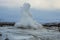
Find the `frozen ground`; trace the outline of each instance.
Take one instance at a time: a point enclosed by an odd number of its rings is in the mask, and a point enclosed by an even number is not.
[[[7,36],[10,40],[60,40],[60,32],[59,32],[52,30],[42,29],[38,30],[28,29],[19,29],[11,27],[0,27],[0,31],[3,35],[4,36],[0,37],[1,40],[4,40],[6,37],[6,35],[9,35]]]

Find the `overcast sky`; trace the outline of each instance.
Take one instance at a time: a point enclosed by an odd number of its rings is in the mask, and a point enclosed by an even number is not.
[[[60,9],[60,0],[0,0],[0,6],[13,7],[21,7],[24,2],[27,2],[31,4],[31,8],[32,8],[41,9],[39,8],[48,9],[52,8],[55,9]]]

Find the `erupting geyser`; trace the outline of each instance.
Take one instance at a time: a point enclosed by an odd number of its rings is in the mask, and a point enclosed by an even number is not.
[[[30,10],[30,4],[28,3],[24,3],[22,9],[21,18],[19,22],[15,24],[16,27],[20,27],[29,28],[33,28],[31,29],[36,28],[34,29],[42,28],[42,25],[38,23],[34,20],[33,19],[31,14],[29,10]]]

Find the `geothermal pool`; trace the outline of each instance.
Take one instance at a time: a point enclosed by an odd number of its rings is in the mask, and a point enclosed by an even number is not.
[[[9,40],[60,40],[60,32],[59,32],[52,30],[42,29],[44,30],[40,29],[39,30],[27,29],[19,29],[12,27],[0,27],[0,32],[2,35],[1,37],[0,35],[0,39],[3,40],[6,38],[6,34],[8,39],[9,37]]]

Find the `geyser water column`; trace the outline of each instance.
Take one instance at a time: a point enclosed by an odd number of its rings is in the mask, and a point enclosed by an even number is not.
[[[30,10],[30,4],[28,3],[24,3],[22,8],[21,11],[22,9],[21,17],[19,22],[15,24],[15,27],[19,27],[28,28],[35,28],[35,29],[43,27],[42,25],[38,23],[34,20],[33,19],[33,18],[29,10]]]

